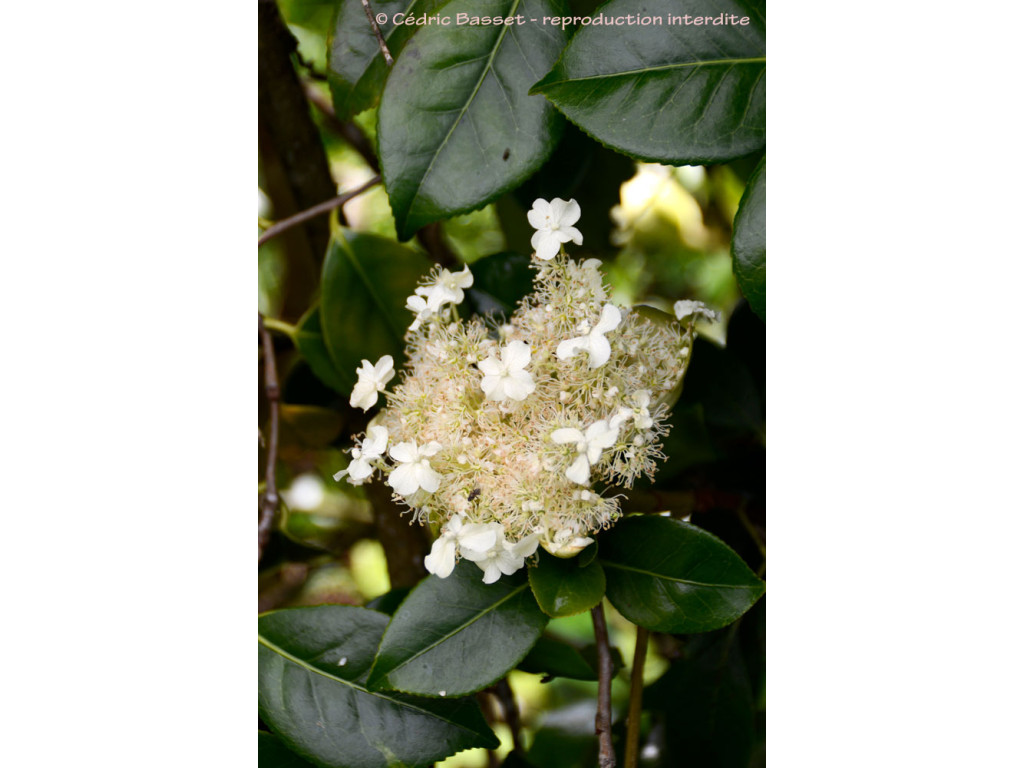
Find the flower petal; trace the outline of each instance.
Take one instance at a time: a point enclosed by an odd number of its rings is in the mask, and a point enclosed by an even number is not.
[[[611,353],[611,349],[610,342],[602,335],[594,331],[589,337],[589,366],[592,370],[605,364],[610,359]]]
[[[534,249],[538,259],[545,260],[549,260],[559,253],[561,242],[557,236],[548,230],[539,230],[531,237],[531,245]]]
[[[363,442],[361,447],[362,455],[366,458],[374,458],[382,456],[387,445],[389,434],[386,426],[375,425],[368,428],[366,437]]]
[[[527,212],[527,217],[531,226],[536,229],[548,228],[550,223],[551,211],[551,206],[547,201],[538,198],[534,201],[532,209]]]
[[[414,493],[418,490],[419,486],[415,473],[414,465],[410,464],[402,464],[392,470],[388,478],[387,482],[399,495],[408,496]]]
[[[505,367],[496,359],[492,357],[488,357],[478,362],[477,365],[478,369],[487,376],[501,376],[505,371]]]
[[[599,321],[593,328],[592,333],[603,334],[615,329],[620,323],[622,319],[621,311],[612,304],[606,304],[603,308]]]
[[[515,340],[507,344],[502,350],[501,357],[502,361],[508,370],[524,369],[530,363],[531,355],[531,349],[529,345],[523,341],[519,340]]]
[[[561,428],[555,430],[551,435],[551,439],[554,443],[558,444],[577,443],[585,439],[584,434],[579,429],[571,428]]]
[[[586,456],[581,454],[565,472],[566,477],[574,482],[583,485],[588,485],[590,480],[590,465]]]
[[[459,547],[464,557],[476,561],[488,557],[490,551],[494,548],[503,529],[499,523],[472,523],[463,525],[458,534]]]
[[[573,357],[581,351],[589,350],[590,338],[586,336],[581,337],[576,337],[560,342],[556,350],[556,356],[561,360],[567,360]]]
[[[445,578],[451,574],[455,565],[456,544],[453,538],[449,536],[442,536],[434,542],[430,554],[424,558],[424,565],[429,572],[434,574],[441,578]]]
[[[389,449],[389,454],[392,459],[404,463],[412,462],[418,460],[419,454],[416,444],[412,442],[406,441],[393,446]]]

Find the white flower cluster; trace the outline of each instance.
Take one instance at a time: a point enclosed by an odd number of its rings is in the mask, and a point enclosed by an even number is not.
[[[387,402],[353,451],[351,465],[334,476],[359,486],[378,471],[420,522],[439,525],[439,535],[424,563],[429,571],[446,578],[460,556],[477,563],[487,584],[521,569],[539,545],[560,558],[575,555],[593,541],[588,534],[612,524],[620,515],[618,499],[607,490],[617,485],[628,489],[639,475],[652,476],[661,453],[660,438],[667,432],[666,415],[689,362],[697,317],[716,317],[702,303],[682,300],[675,305],[677,320],[663,313],[617,307],[609,303],[596,258],[579,263],[565,255],[563,243],[583,241],[574,225],[581,213],[577,202],[537,200],[527,217],[534,228],[534,293],[524,298],[506,325],[488,325],[483,319],[460,320],[456,308],[474,282],[471,271],[436,270],[406,303],[414,318],[406,337],[410,359],[400,384],[385,396]],[[392,357],[386,356],[375,364],[363,360],[351,403],[368,411],[394,375]]]

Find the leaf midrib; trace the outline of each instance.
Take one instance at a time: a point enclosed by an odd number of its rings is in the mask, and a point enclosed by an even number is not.
[[[724,589],[743,589],[748,590],[755,589],[758,585],[726,584],[717,584],[700,582],[671,576],[608,561],[603,559],[599,561],[605,566],[638,573],[656,578],[695,586]]]
[[[439,638],[434,642],[411,656],[385,671],[374,674],[377,670],[372,669],[369,677],[386,677],[395,671],[405,666],[462,631],[469,626],[495,610],[501,605],[520,593],[529,586],[528,582],[521,585],[486,609],[477,613],[457,627]]]
[[[356,683],[330,674],[294,655],[258,634],[259,643],[268,649],[306,670],[322,676],[332,681],[344,684],[358,691],[381,699],[390,703],[437,719],[448,723],[470,733],[480,735],[478,731],[472,729],[458,722],[407,702],[390,697],[383,693],[370,690]]]
[[[591,75],[583,77],[569,77],[540,84],[539,90],[543,90],[556,85],[565,84],[570,84],[592,80],[615,78],[660,71],[664,71],[694,67],[717,66],[744,64],[766,63],[766,57],[705,60],[690,62],[682,62],[611,73]]]
[[[432,156],[429,164],[417,183],[416,189],[410,197],[410,203],[405,216],[407,220],[424,182],[431,172],[434,165],[478,93],[487,75],[491,71],[492,65],[504,37],[510,29],[510,25],[503,25],[472,92],[461,109],[459,114],[452,124],[441,144],[437,147]],[[505,17],[514,16],[515,12],[522,0],[515,0],[511,8]]]

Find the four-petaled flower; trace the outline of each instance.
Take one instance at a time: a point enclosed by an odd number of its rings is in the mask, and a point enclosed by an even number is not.
[[[622,408],[610,419],[610,425],[617,428],[623,423],[633,418],[637,428],[645,430],[653,426],[654,420],[651,416],[649,410],[651,399],[650,391],[644,390],[639,390],[632,395],[632,399],[636,406],[634,409]]]
[[[453,273],[443,268],[433,284],[416,288],[415,294],[425,297],[427,309],[431,312],[437,312],[443,304],[451,302],[458,305],[464,298],[464,289],[471,287],[474,280],[473,275],[467,266],[460,272]]]
[[[606,419],[601,419],[588,427],[585,433],[576,428],[561,428],[554,431],[551,436],[552,441],[558,444],[575,443],[578,456],[565,472],[567,478],[581,485],[587,485],[590,481],[590,469],[599,459],[604,449],[612,447],[618,438],[618,426],[612,426]]]
[[[347,468],[340,471],[333,476],[337,482],[347,474],[349,483],[353,485],[360,485],[373,474],[374,468],[369,462],[383,456],[389,437],[387,428],[383,426],[372,426],[367,429],[367,434],[360,447],[352,448],[352,460]]]
[[[441,475],[431,468],[429,458],[442,450],[442,445],[436,441],[432,441],[423,446],[418,446],[412,441],[400,443],[389,450],[390,457],[401,464],[391,471],[387,483],[401,496],[410,496],[421,488],[430,493],[436,492],[440,484]]]
[[[465,524],[465,516],[457,513],[449,521],[433,545],[430,553],[424,560],[424,565],[427,571],[445,579],[454,569],[457,548],[464,554],[469,551],[487,551],[493,547],[502,528],[495,523],[485,524],[473,523]]]
[[[534,249],[539,260],[551,260],[559,251],[562,244],[571,241],[578,245],[583,243],[582,235],[573,225],[579,220],[581,213],[580,205],[574,200],[566,201],[556,198],[549,203],[542,199],[536,199],[531,210],[527,212],[528,222],[537,230],[531,238],[531,245]]]
[[[585,351],[589,353],[589,367],[593,369],[605,364],[609,360],[611,353],[611,347],[604,335],[617,327],[622,319],[621,312],[613,304],[606,304],[603,308],[600,318],[593,328],[589,328],[585,320],[580,329],[584,335],[563,341],[558,346],[556,352],[558,359],[565,360],[572,358],[580,352]]]
[[[358,380],[352,392],[350,399],[350,406],[368,410],[376,404],[378,397],[378,393],[384,391],[387,382],[395,376],[393,360],[392,355],[385,355],[374,365],[367,360],[363,358],[361,368],[357,369]]]
[[[536,389],[532,376],[525,368],[530,363],[531,353],[530,346],[520,340],[515,340],[501,348],[501,360],[490,357],[479,362],[477,366],[484,375],[481,381],[481,387],[488,399],[496,401],[511,400],[522,401]]]
[[[485,524],[494,534],[494,542],[487,548],[472,547],[468,542],[460,542],[460,550],[463,557],[474,562],[484,571],[483,582],[488,585],[500,579],[501,574],[510,575],[524,567],[525,558],[530,556],[535,552],[538,545],[538,534],[530,534],[514,544],[507,541],[504,536],[504,528],[499,524],[494,522]]]
[[[686,317],[696,314],[702,315],[709,321],[713,322],[719,319],[719,313],[710,309],[702,302],[690,300],[680,300],[675,303],[673,308],[677,318],[680,322]]]
[[[423,321],[434,313],[428,307],[426,299],[419,295],[414,295],[407,297],[406,308],[417,315],[410,327],[410,330],[415,331],[421,326]]]

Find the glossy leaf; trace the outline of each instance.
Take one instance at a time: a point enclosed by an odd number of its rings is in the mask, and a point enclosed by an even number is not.
[[[499,253],[478,260],[469,266],[475,278],[473,287],[467,290],[468,305],[478,314],[486,314],[499,313],[510,316],[521,299],[531,292],[535,271],[530,268],[531,258],[517,253]]]
[[[550,635],[543,635],[519,665],[519,669],[526,672],[542,674],[550,678],[561,677],[580,680],[593,681],[598,679],[597,669],[599,664],[597,646],[593,643],[580,647]],[[624,667],[624,661],[620,650],[613,645],[610,649],[612,660],[612,677],[616,676]]]
[[[687,648],[684,658],[673,663],[669,670],[645,691],[644,704],[664,726],[664,760],[666,765],[715,766],[719,768],[748,768],[755,739],[753,700],[743,661],[734,637],[727,630],[699,640]]]
[[[324,264],[320,308],[320,317],[325,345],[337,370],[355,381],[355,372],[363,358],[375,363],[382,355],[391,354],[397,370],[405,358],[403,337],[414,316],[405,307],[406,299],[414,292],[420,278],[430,270],[431,263],[419,253],[385,238],[345,230],[331,242]]]
[[[320,381],[341,394],[349,394],[355,383],[355,377],[352,371],[344,372],[336,368],[325,344],[321,327],[319,304],[312,307],[298,323],[293,338],[296,347]]]
[[[382,640],[369,680],[371,688],[390,688],[416,694],[456,696],[480,690],[501,677],[521,660],[537,640],[549,620],[536,604],[523,572],[503,577],[493,584],[482,584],[482,571],[473,563],[462,560],[447,579],[429,576],[415,588],[397,610]]]
[[[522,671],[550,676],[591,681],[599,679],[597,672],[576,647],[565,641],[545,635],[540,638],[518,666]]]
[[[411,591],[409,587],[397,587],[373,599],[366,604],[366,608],[390,615],[394,613]]]
[[[264,731],[258,731],[258,768],[313,768],[314,764],[302,758],[287,748],[283,742],[274,735]]]
[[[565,41],[565,33],[559,27],[529,22],[522,25],[476,26],[456,23],[460,12],[470,17],[553,16],[556,8],[554,0],[452,0],[439,13],[453,20],[450,26],[424,26],[406,46],[389,76],[380,102],[378,133],[382,172],[400,240],[409,239],[418,228],[434,221],[479,208],[519,184],[540,167],[556,145],[563,120],[543,97],[528,95],[528,88],[552,66]]]
[[[277,611],[259,617],[259,694],[260,716],[291,749],[320,765],[341,768],[384,768],[399,762],[410,765],[423,765],[466,749],[476,747],[496,748],[499,741],[487,726],[476,703],[470,699],[442,701],[368,691],[365,684],[375,650],[387,623],[387,616],[361,608],[331,605]]]
[[[761,162],[747,186],[735,218],[732,248],[734,269],[740,289],[754,311],[761,319],[765,321],[766,288],[766,157]]]
[[[765,20],[763,0],[649,0],[640,7],[632,0],[612,0],[598,10],[606,17],[624,17],[629,13],[663,18],[663,25],[590,25],[581,27],[553,69],[530,92],[543,93],[571,120],[600,141],[624,153],[640,159],[673,164],[705,164],[726,161],[754,152],[765,144]],[[718,17],[722,14],[749,18],[749,24],[687,25],[684,17]],[[670,17],[680,17],[678,22],[670,25]]]
[[[578,557],[566,559],[555,557],[544,551],[539,551],[538,565],[529,569],[529,581],[535,597],[542,610],[551,617],[569,616],[588,610],[600,602],[605,593],[605,576],[600,563],[593,561],[583,566]]]
[[[381,53],[377,39],[372,30],[361,0],[341,0],[329,42],[328,77],[336,116],[344,120],[376,105],[388,73],[388,66]],[[402,19],[433,15],[444,0],[375,0],[372,4],[374,15],[388,17],[384,24],[377,23],[393,58],[397,56],[419,26],[393,23],[400,13]]]
[[[605,568],[608,598],[618,611],[629,620],[651,630],[670,633],[695,633],[708,631],[727,625],[743,614],[764,592],[764,584],[732,549],[716,537],[691,524],[664,517],[639,515],[625,518],[600,539],[600,560]]]

